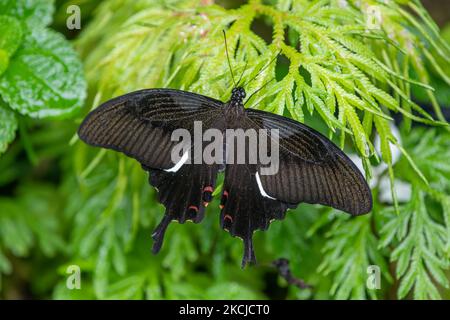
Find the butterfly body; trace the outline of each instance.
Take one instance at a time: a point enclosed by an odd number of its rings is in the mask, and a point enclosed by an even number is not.
[[[242,265],[256,261],[252,241],[254,231],[267,229],[272,221],[283,219],[287,210],[295,207],[301,202],[324,204],[357,215],[369,212],[372,205],[371,193],[361,173],[346,155],[328,139],[309,127],[290,119],[263,111],[244,108],[245,89],[238,87],[233,89],[230,100],[225,103],[212,98],[184,91],[169,89],[149,89],[133,92],[106,102],[88,115],[79,128],[79,137],[88,144],[119,151],[139,161],[144,169],[150,173],[148,182],[158,190],[158,200],[167,208],[164,217],[152,235],[154,240],[153,251],[158,252],[161,248],[165,232],[170,222],[176,220],[182,223],[189,221],[200,223],[204,216],[205,207],[211,202],[219,171],[226,171],[220,204],[220,226],[234,236],[241,238],[245,244]],[[196,162],[199,158],[192,147],[178,161],[173,161],[171,153],[178,143],[171,138],[176,129],[182,129],[194,135],[197,122],[201,122],[203,129],[214,129],[224,135],[218,152],[224,154],[222,161],[212,163]],[[227,155],[231,140],[227,134],[229,130],[239,130],[271,132],[259,139],[256,148],[244,147],[244,158],[249,159],[261,150],[260,143],[265,141],[271,152],[279,149],[278,170],[271,174],[265,174],[262,161],[239,163]],[[209,141],[198,141],[201,152],[207,149]],[[279,131],[279,137],[272,134],[273,130]]]
[[[244,103],[243,101],[246,95],[245,90],[240,87],[232,89],[232,95],[230,99],[227,103],[224,103],[224,112],[226,119],[227,127],[230,127],[231,123],[236,122],[240,117],[244,116],[245,112]]]

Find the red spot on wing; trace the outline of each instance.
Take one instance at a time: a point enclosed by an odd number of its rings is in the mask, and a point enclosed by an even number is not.
[[[213,192],[213,188],[210,186],[208,186],[204,188],[203,191],[206,192],[211,192],[212,193]]]
[[[203,201],[203,206],[204,204],[205,208],[212,199],[213,186],[208,186],[203,189],[203,193],[202,197]]]
[[[219,207],[221,208],[219,209],[223,209],[228,198],[228,196],[229,194],[227,190],[223,190],[225,191],[223,192],[221,202]]]

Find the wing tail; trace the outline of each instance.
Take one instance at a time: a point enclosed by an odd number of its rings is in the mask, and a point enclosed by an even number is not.
[[[163,219],[153,234],[154,243],[154,247],[158,252],[161,247],[165,230],[170,222],[174,220],[183,223],[190,221],[197,223],[201,222],[204,217],[205,210],[212,198],[212,194],[215,187],[218,169],[218,165],[214,165],[208,166],[192,164],[185,164],[176,172],[169,172],[161,170],[150,170],[149,183],[158,189],[158,200],[167,208]]]
[[[272,220],[280,220],[284,218],[286,210],[296,206],[263,196],[259,190],[256,178],[257,165],[233,164],[226,167],[226,174],[222,193],[220,223],[222,228],[227,231],[233,236],[239,237],[243,240],[244,248],[242,263],[242,267],[248,264],[252,264],[256,263],[252,239],[254,231],[259,230],[267,230]]]

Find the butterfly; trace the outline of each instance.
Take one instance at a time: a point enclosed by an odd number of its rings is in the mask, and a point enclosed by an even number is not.
[[[152,251],[157,254],[162,246],[166,229],[171,221],[200,223],[204,217],[205,209],[212,200],[219,172],[225,171],[220,203],[220,226],[233,236],[243,239],[244,248],[242,266],[256,262],[252,239],[254,231],[267,229],[272,221],[284,219],[287,210],[295,208],[299,203],[322,204],[356,215],[368,213],[372,207],[372,198],[370,189],[361,173],[345,153],[324,136],[310,127],[289,118],[263,111],[244,107],[245,89],[238,85],[242,76],[236,84],[231,66],[224,31],[225,47],[229,66],[234,85],[230,99],[226,102],[195,93],[173,89],[145,89],[129,93],[107,101],[89,113],[79,127],[78,134],[81,140],[90,145],[115,150],[137,160],[149,174],[149,183],[157,189],[159,202],[165,206],[166,210],[164,217],[151,235],[154,241]],[[228,156],[230,138],[224,138],[217,153],[223,153],[222,161],[209,162],[197,161],[192,146],[180,159],[174,160],[173,151],[179,144],[172,136],[175,131],[181,129],[190,134],[195,134],[195,122],[200,122],[205,130],[213,129],[225,135],[228,130],[260,130],[268,133],[255,143],[244,145],[242,152],[246,160],[270,142],[269,152],[276,153],[277,170],[268,175],[263,173],[264,167],[262,161],[235,162],[233,157]],[[207,146],[204,140],[197,143],[202,152]]]
[[[153,233],[153,252],[157,253],[161,248],[165,232],[170,222],[174,220],[183,223],[189,220],[198,223],[203,220],[205,207],[211,202],[219,171],[225,171],[220,206],[220,226],[234,236],[241,238],[244,244],[243,265],[256,262],[252,240],[254,230],[266,230],[273,219],[284,219],[287,209],[295,208],[301,202],[326,205],[356,215],[370,212],[372,205],[371,192],[362,174],[349,158],[327,138],[310,127],[288,118],[260,110],[244,108],[245,89],[237,87],[232,90],[231,100],[224,102],[195,93],[171,89],[147,89],[129,93],[106,102],[88,114],[79,128],[78,136],[89,145],[115,150],[139,161],[145,171],[149,171],[149,183],[158,190],[158,200],[167,208],[164,217]],[[200,120],[205,128],[213,128],[223,131],[229,128],[277,129],[279,133],[279,168],[277,173],[272,175],[259,175],[260,164],[215,163],[211,164],[180,164],[172,162],[171,153],[177,142],[171,140],[171,134],[177,127],[193,132],[194,122]]]

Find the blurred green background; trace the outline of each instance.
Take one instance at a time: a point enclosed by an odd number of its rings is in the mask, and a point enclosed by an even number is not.
[[[405,129],[401,120],[396,118],[403,144],[434,188],[427,189],[413,188],[423,184],[405,157],[401,157],[393,169],[400,180],[413,186],[411,199],[401,203],[400,214],[393,212],[392,202],[380,200],[378,196],[386,186],[381,183],[373,187],[375,201],[373,214],[352,220],[340,213],[325,207],[302,204],[283,221],[272,224],[268,232],[256,232],[254,238],[259,265],[241,270],[240,265],[242,243],[221,230],[218,223],[217,203],[210,204],[205,221],[198,225],[174,223],[169,227],[163,249],[158,256],[151,255],[151,232],[162,216],[164,209],[156,200],[155,190],[147,184],[147,175],[137,163],[109,151],[101,151],[78,142],[75,133],[84,115],[107,98],[134,89],[112,73],[100,72],[103,54],[108,52],[107,38],[120,28],[126,29],[128,20],[138,12],[157,8],[171,12],[178,10],[188,13],[193,1],[52,1],[29,13],[42,22],[48,17],[50,24],[36,27],[54,30],[68,39],[51,38],[43,49],[40,45],[41,37],[30,38],[27,33],[34,26],[28,17],[11,11],[12,1],[0,0],[0,15],[20,16],[26,28],[12,37],[24,39],[3,64],[22,73],[21,64],[13,62],[16,55],[23,55],[24,64],[32,64],[37,74],[42,74],[41,66],[58,64],[58,54],[70,56],[64,65],[78,70],[75,54],[83,65],[88,87],[84,100],[84,82],[62,68],[65,79],[49,73],[48,84],[57,86],[56,93],[48,93],[42,83],[32,99],[47,99],[54,108],[37,116],[33,109],[14,101],[13,97],[27,94],[26,88],[8,68],[3,75],[3,88],[11,88],[10,81],[16,81],[18,89],[8,98],[0,99],[0,136],[10,143],[0,157],[0,297],[4,299],[190,299],[282,299],[449,298],[448,288],[450,244],[449,209],[450,169],[448,163],[450,134],[446,129],[414,124],[412,130]],[[442,30],[443,38],[450,44],[450,1],[429,1],[421,1]],[[314,288],[304,290],[288,285],[269,263],[280,257],[289,258],[294,275],[304,280]],[[430,71],[430,81],[445,116],[449,119],[450,87],[437,72],[426,66]],[[72,3],[81,7],[81,30],[67,30],[67,9]],[[382,273],[380,290],[368,290],[366,266],[379,265]],[[412,86],[411,97],[428,112],[433,113],[432,101],[425,91]],[[81,273],[81,289],[68,289],[68,266],[79,266]],[[262,19],[254,26],[255,32],[267,40],[271,40],[272,30]],[[304,116],[307,124],[327,133],[326,125],[317,114]],[[34,60],[22,50],[25,45],[47,55],[48,60]],[[245,1],[221,0],[217,4],[226,8],[238,8]],[[276,72],[281,79],[288,71],[288,62],[280,60]],[[409,264],[417,262],[419,267],[404,275]],[[130,45],[125,37],[112,48]],[[424,251],[420,252],[412,243],[424,242]],[[9,104],[15,113],[1,111]],[[23,1],[25,8],[31,8],[33,1]],[[208,5],[214,1],[203,0],[198,5]],[[77,106],[84,103],[80,112],[72,112]],[[0,40],[0,48],[10,40]],[[117,60],[118,69],[125,61]],[[59,114],[47,119],[52,111]],[[161,22],[148,20],[148,25]],[[403,264],[403,273],[397,269]]]

